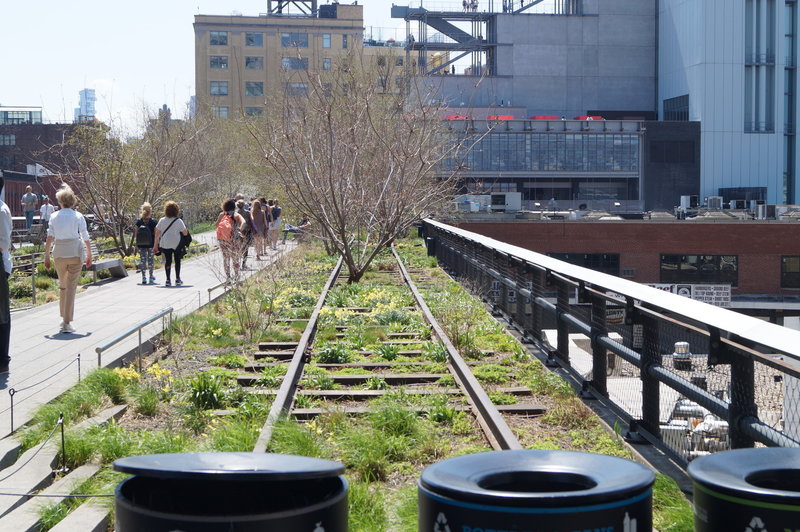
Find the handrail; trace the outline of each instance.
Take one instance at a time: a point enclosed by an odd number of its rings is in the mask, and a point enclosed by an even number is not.
[[[133,326],[104,344],[99,346],[94,350],[97,352],[98,360],[98,367],[102,367],[102,363],[101,359],[103,352],[130,336],[138,331],[139,333],[139,366],[141,370],[141,329],[159,319],[169,314],[171,318],[173,307],[168,307],[149,318]]]
[[[580,280],[588,287],[593,286],[633,299],[701,323],[705,323],[722,331],[727,331],[742,339],[771,348],[800,361],[800,332],[728,310],[631,281],[578,266],[572,265],[554,258],[432,220],[424,221],[441,230],[473,241],[498,252],[525,261],[550,273],[556,273],[565,277]]]

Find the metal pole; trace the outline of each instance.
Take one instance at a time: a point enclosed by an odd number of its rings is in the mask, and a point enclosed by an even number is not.
[[[16,392],[14,388],[9,388],[10,404],[10,425],[11,433],[14,433],[14,396]]]
[[[729,410],[729,431],[731,448],[753,448],[755,443],[753,438],[741,430],[738,422],[748,416],[758,417],[758,409],[755,400],[755,389],[754,360],[734,352],[731,363],[731,394]]]
[[[78,380],[79,383],[81,380],[81,356],[79,352],[77,355]]]
[[[604,396],[607,396],[607,366],[608,354],[606,348],[596,341],[599,336],[607,336],[606,307],[606,303],[604,299],[595,295],[592,299],[591,315],[592,337],[593,375],[592,383],[595,389]]]
[[[138,331],[138,369],[140,373],[142,370],[142,340],[141,327]]]
[[[660,381],[650,374],[650,367],[661,366],[662,360],[660,349],[659,321],[655,318],[650,316],[643,316],[642,320],[643,330],[643,341],[641,374],[642,386],[642,423],[645,429],[655,436],[660,438]]]
[[[35,307],[36,303],[36,294],[35,275],[36,267],[34,262],[32,258],[31,263],[31,270],[32,292],[32,303]]]
[[[558,283],[557,310],[557,355],[565,361],[569,361],[569,325],[567,321],[562,318],[563,314],[569,313],[569,287],[565,281],[559,279]]]
[[[61,435],[62,457],[62,472],[67,472],[66,459],[65,435],[63,417],[63,413],[60,413],[58,422],[61,426]]]

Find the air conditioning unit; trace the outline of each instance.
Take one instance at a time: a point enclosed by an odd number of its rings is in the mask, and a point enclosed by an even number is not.
[[[709,196],[707,202],[707,208],[714,210],[722,210],[723,206],[723,196]]]
[[[521,192],[505,192],[501,193],[491,193],[490,210],[493,211],[505,212],[508,211],[519,211],[521,208],[521,199],[522,195]]]
[[[756,205],[755,216],[756,219],[761,220],[766,220],[767,218],[767,205],[763,203]]]

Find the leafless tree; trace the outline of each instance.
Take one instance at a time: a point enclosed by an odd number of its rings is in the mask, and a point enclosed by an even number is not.
[[[286,78],[280,97],[274,98],[261,120],[246,122],[262,160],[280,180],[292,207],[308,214],[328,247],[341,255],[349,270],[349,282],[358,282],[376,255],[415,222],[444,208],[452,199],[456,182],[455,171],[443,175],[440,164],[447,158],[458,158],[466,146],[449,133],[441,120],[444,113],[431,94],[423,93],[392,54],[383,59],[367,56],[362,49],[355,49],[325,70],[302,71]]]
[[[64,143],[52,148],[60,157],[59,173],[68,177],[85,209],[93,214],[96,222],[112,240],[123,256],[131,251],[126,236],[143,202],[147,201],[153,204],[156,214],[162,202],[171,199],[180,201],[181,192],[218,174],[225,159],[221,154],[216,138],[212,135],[211,122],[199,120],[173,120],[163,111],[156,116],[148,115],[143,134],[136,138],[125,138],[123,133],[99,122],[91,122],[78,125]]]

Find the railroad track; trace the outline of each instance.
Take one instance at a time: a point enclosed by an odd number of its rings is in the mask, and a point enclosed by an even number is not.
[[[339,412],[349,416],[364,415],[370,411],[370,402],[398,394],[417,397],[423,405],[408,407],[424,415],[434,408],[468,412],[480,426],[488,444],[496,450],[519,449],[521,445],[506,421],[506,417],[541,415],[545,409],[532,399],[531,389],[515,383],[513,374],[503,385],[483,385],[473,372],[480,362],[467,362],[459,353],[433,315],[397,254],[393,251],[396,269],[376,272],[371,281],[385,286],[412,304],[401,307],[404,317],[418,326],[409,326],[404,329],[371,321],[373,308],[347,306],[336,295],[347,291],[340,261],[331,274],[313,311],[300,342],[262,342],[255,355],[258,362],[247,367],[247,374],[240,375],[238,384],[246,386],[264,383],[263,373],[284,374],[279,389],[267,389],[260,392],[276,396],[272,408],[254,450],[264,453],[268,448],[275,423],[286,415],[303,422],[331,412]],[[515,396],[514,405],[494,405],[489,393]],[[357,346],[362,336],[369,336],[368,346]]]

